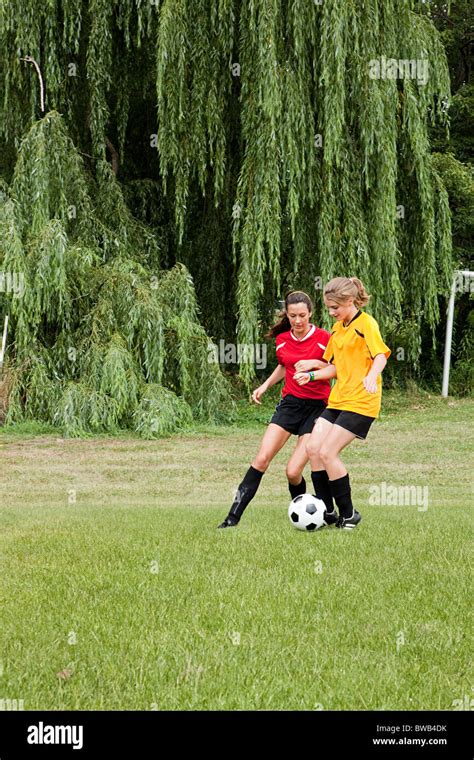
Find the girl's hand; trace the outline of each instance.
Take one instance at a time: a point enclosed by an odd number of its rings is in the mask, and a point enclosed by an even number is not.
[[[309,382],[309,374],[306,372],[298,372],[294,374],[294,378],[299,385],[303,385]]]
[[[265,385],[263,384],[253,391],[252,396],[252,400],[256,403],[260,405],[261,403],[260,399],[262,395],[266,392],[267,389]]]
[[[369,373],[363,380],[363,383],[366,390],[370,393],[376,393],[378,389],[376,380],[372,379],[372,378]]]
[[[315,359],[311,360],[300,360],[295,364],[295,368],[296,372],[301,372],[324,368],[328,366],[327,362],[320,360]]]
[[[300,373],[311,370],[313,366],[313,362],[310,360],[299,360],[295,365],[295,369],[297,373]]]

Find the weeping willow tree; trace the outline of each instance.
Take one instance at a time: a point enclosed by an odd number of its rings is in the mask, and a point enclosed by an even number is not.
[[[386,0],[353,3],[342,0],[281,3],[274,0],[241,3],[238,24],[239,44],[234,44],[234,3],[222,1],[210,15],[205,29],[205,2],[185,4],[171,0],[163,4],[158,42],[158,146],[165,176],[172,171],[176,182],[176,221],[182,234],[186,219],[186,197],[193,170],[204,188],[205,173],[212,170],[214,195],[219,199],[225,170],[226,100],[233,97],[229,78],[220,91],[220,107],[215,106],[215,88],[206,94],[204,81],[219,83],[224,70],[238,60],[242,155],[235,197],[234,249],[239,257],[237,300],[239,339],[250,344],[258,340],[259,305],[267,287],[278,293],[285,265],[285,279],[311,287],[313,282],[323,282],[337,274],[348,273],[359,276],[374,295],[373,312],[386,330],[402,319],[410,322],[409,360],[417,362],[422,319],[434,328],[438,320],[438,292],[447,292],[451,271],[451,241],[448,197],[431,160],[427,135],[428,119],[445,121],[449,90],[447,63],[438,35],[427,15],[420,15],[415,3]],[[410,77],[371,76],[371,66],[383,59],[427,68],[424,79]],[[210,40],[213,54],[206,66],[201,65]],[[285,226],[289,231],[286,258],[281,236]],[[177,28],[183,44],[176,45]]]
[[[0,139],[13,153],[17,136],[40,115],[40,90],[33,66],[22,59],[30,55],[39,65],[45,84],[45,108],[59,109],[79,150],[88,154],[90,174],[97,186],[94,222],[88,213],[77,214],[84,254],[74,258],[77,266],[87,266],[95,283],[108,271],[120,268],[120,278],[134,277],[127,268],[158,261],[156,218],[166,217],[168,248],[162,268],[185,262],[195,281],[204,323],[218,339],[235,332],[239,343],[257,344],[285,287],[303,287],[316,298],[318,320],[328,323],[321,305],[320,284],[336,274],[358,275],[373,295],[371,309],[386,333],[407,325],[408,360],[415,366],[419,360],[421,326],[435,327],[439,319],[438,295],[448,291],[452,265],[448,197],[429,153],[428,124],[447,124],[450,88],[446,57],[430,15],[430,2],[411,0],[170,0],[54,0],[15,0],[0,6]],[[6,219],[11,231],[7,253],[22,267],[27,229],[36,228],[36,254],[39,262],[52,241],[58,263],[71,223],[63,203],[62,176],[54,178],[50,210],[34,211],[29,207],[27,157],[18,157]],[[37,307],[17,316],[20,346],[31,318],[40,335],[39,308],[47,315],[52,306],[32,286]],[[107,305],[114,299],[104,284],[99,317],[84,322],[94,336],[99,324],[114,326]],[[110,353],[117,361],[125,347],[138,349],[137,338],[119,331]],[[130,221],[118,182],[127,186],[128,207],[141,208],[140,223]],[[65,292],[55,305],[67,326],[72,305]],[[111,258],[117,239],[124,239],[136,239],[125,254]],[[59,286],[65,277],[58,264],[43,264]],[[240,365],[241,376],[250,382],[255,370],[251,363]],[[136,291],[126,306],[133,312],[142,297]],[[70,299],[87,297],[79,281]],[[107,393],[107,380],[97,380],[97,393]],[[92,203],[83,183],[82,203]],[[92,244],[100,234],[100,255]],[[122,358],[124,373],[134,369]],[[104,259],[98,269],[94,253]]]
[[[16,274],[15,283],[2,296],[11,315],[14,337],[14,361],[10,361],[11,387],[8,420],[40,419],[62,427],[68,435],[130,428],[147,438],[162,435],[188,425],[193,419],[218,420],[229,411],[231,403],[228,384],[216,363],[209,362],[211,344],[201,324],[192,279],[182,264],[167,270],[159,269],[159,251],[151,231],[130,214],[109,163],[98,161],[94,180],[85,173],[82,162],[57,113],[51,112],[35,123],[21,144],[10,189],[4,185],[0,195],[0,269]]]

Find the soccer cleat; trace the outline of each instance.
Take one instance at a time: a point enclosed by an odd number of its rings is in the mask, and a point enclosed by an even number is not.
[[[235,520],[227,516],[223,522],[217,527],[219,528],[223,528],[234,527],[238,525],[238,521]]]
[[[335,509],[332,510],[334,511],[330,512],[329,512],[325,509],[324,516],[324,523],[328,526],[336,524],[339,519],[339,515]]]
[[[353,509],[353,515],[349,518],[344,518],[341,515],[337,521],[336,526],[338,528],[349,530],[354,529],[360,522],[362,518],[359,512]]]

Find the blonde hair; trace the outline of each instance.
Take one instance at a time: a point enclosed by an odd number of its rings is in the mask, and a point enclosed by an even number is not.
[[[354,298],[354,305],[358,308],[362,308],[369,302],[370,296],[366,291],[362,282],[357,277],[336,277],[329,281],[324,288],[323,297],[339,304],[345,303],[350,298]]]

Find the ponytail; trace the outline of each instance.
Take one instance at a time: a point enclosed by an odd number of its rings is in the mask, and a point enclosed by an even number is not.
[[[285,309],[284,309],[278,313],[278,321],[269,330],[266,334],[264,338],[274,338],[281,333],[290,330],[290,323],[286,313]]]

